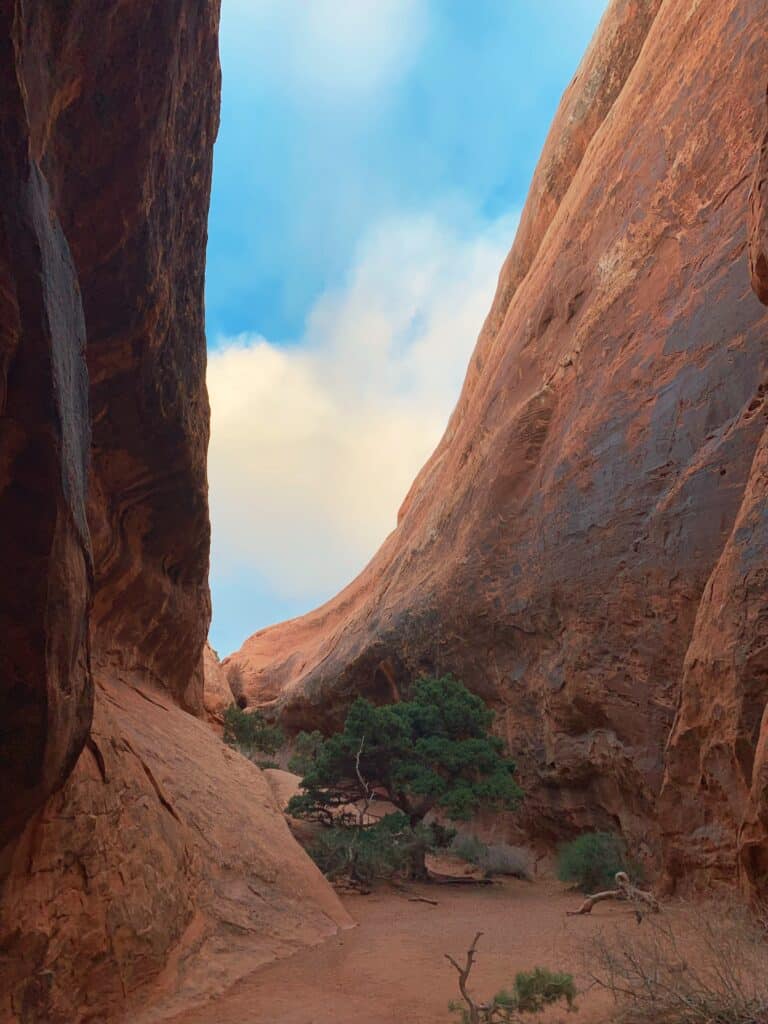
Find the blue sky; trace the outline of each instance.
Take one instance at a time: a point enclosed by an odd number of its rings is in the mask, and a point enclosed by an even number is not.
[[[221,36],[223,79],[222,122],[215,153],[206,292],[212,431],[209,471],[212,515],[213,644],[223,656],[259,627],[308,610],[338,591],[365,563],[392,527],[409,483],[438,440],[455,400],[554,111],[605,8],[603,0],[336,0],[223,0]]]

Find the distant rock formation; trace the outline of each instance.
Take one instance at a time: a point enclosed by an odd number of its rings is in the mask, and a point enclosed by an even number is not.
[[[219,103],[218,0],[40,3],[0,0],[0,632],[0,1021],[48,1024],[140,1017],[146,999],[177,1007],[275,956],[321,937],[349,921],[331,890],[291,837],[262,775],[195,718],[204,714],[203,653],[210,615],[208,581],[209,528],[205,464],[208,435],[203,298],[206,222]]]
[[[497,708],[527,794],[525,810],[508,826],[543,846],[585,828],[623,829],[646,860],[666,870],[671,884],[721,881],[765,888],[768,884],[765,770],[766,626],[763,435],[765,428],[766,312],[766,211],[765,95],[768,76],[768,24],[763,0],[614,0],[560,106],[535,175],[520,226],[446,433],[403,503],[397,527],[361,575],[336,598],[308,616],[256,633],[229,661],[240,670],[250,703],[270,703],[289,729],[337,724],[355,693],[386,701],[415,674],[452,671]],[[762,143],[762,171],[753,175]]]

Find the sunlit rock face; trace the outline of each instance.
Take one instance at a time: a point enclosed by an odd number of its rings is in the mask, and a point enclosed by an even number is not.
[[[289,728],[333,725],[357,692],[385,701],[416,673],[452,671],[495,706],[518,763],[528,800],[511,828],[544,845],[584,828],[623,829],[643,857],[674,879],[761,882],[765,869],[764,742],[757,741],[765,700],[762,628],[761,450],[768,313],[758,298],[765,297],[765,173],[754,174],[764,135],[768,31],[763,0],[614,0],[558,111],[532,184],[522,221],[445,436],[404,500],[398,524],[364,572],[335,599],[306,617],[256,633],[234,657],[251,703],[272,702]]]
[[[210,614],[208,583],[209,531],[205,461],[208,436],[203,299],[206,223],[219,103],[218,0],[76,1],[64,4],[0,0],[0,631],[0,1020],[50,1024],[142,1018],[146,1002],[176,1011],[264,961],[324,936],[347,920],[336,898],[290,836],[265,780],[253,765],[227,749],[204,721],[203,655]]]

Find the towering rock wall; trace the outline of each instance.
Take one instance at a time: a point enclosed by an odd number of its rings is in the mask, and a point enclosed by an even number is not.
[[[768,315],[751,288],[747,222],[756,156],[764,136],[768,27],[763,0],[614,0],[554,120],[515,241],[446,434],[403,503],[398,524],[362,575],[331,602],[304,618],[254,634],[231,660],[241,668],[251,702],[273,702],[287,724],[295,728],[336,723],[355,692],[384,699],[416,673],[453,671],[496,706],[519,765],[528,800],[515,826],[544,843],[586,828],[622,828],[649,860],[660,866],[666,849],[671,876],[735,878],[737,846],[747,878],[760,883],[766,840],[758,821],[765,808],[753,762],[764,698],[760,675],[761,545],[758,502]],[[693,810],[703,783],[696,764],[698,747],[722,787],[705,810]],[[729,683],[716,649],[725,629],[719,585],[731,595]],[[717,696],[730,687],[728,738],[720,744]],[[759,295],[764,287],[764,254],[752,235],[751,262]],[[724,577],[732,572],[751,593],[749,610],[734,607],[739,593]],[[765,185],[757,184],[752,205],[754,225],[762,223]],[[686,722],[702,713],[711,739],[696,725],[695,744]],[[669,815],[676,799],[687,806],[674,832]],[[740,792],[729,809],[727,795],[738,767]],[[751,551],[750,577],[737,560]]]
[[[707,883],[716,878],[733,879],[735,867],[743,884],[768,892],[768,519],[768,439],[766,398],[768,375],[764,372],[756,387],[755,395],[742,414],[743,421],[756,420],[764,431],[758,443],[736,520],[702,595],[682,674],[680,707],[670,739],[659,815],[666,840],[666,861],[671,883],[689,881],[692,875]],[[749,205],[749,266],[754,292],[768,305],[768,134],[764,135]]]
[[[347,920],[333,892],[291,838],[265,780],[254,766],[227,748],[197,716],[203,713],[203,654],[210,613],[207,579],[209,534],[205,461],[208,434],[203,299],[206,223],[219,100],[218,0],[74,0],[66,4],[0,0],[0,628],[0,1022],[71,1024],[83,1020],[158,1020],[267,960],[331,932]]]
[[[210,616],[207,580],[209,535],[205,462],[209,421],[204,376],[203,276],[212,148],[218,117],[217,3],[172,2],[110,7],[94,2],[31,5],[5,0],[0,6],[3,197],[0,227],[0,356],[2,416],[0,498],[3,556],[2,744],[15,798],[0,811],[14,823],[66,777],[86,737],[92,702],[87,632],[94,664],[117,664],[168,690],[194,712],[202,708],[202,650]]]
[[[14,21],[15,4],[0,3],[0,108],[3,114],[0,148],[3,184],[0,194],[0,559],[0,758],[4,795],[0,812],[0,847],[68,776],[86,737],[93,708],[87,636],[92,574],[91,546],[85,518],[90,428],[85,361],[85,326],[77,273],[43,173],[29,149],[34,125],[19,64],[20,28]]]

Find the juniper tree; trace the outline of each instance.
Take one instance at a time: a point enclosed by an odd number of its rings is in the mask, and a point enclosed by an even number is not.
[[[419,679],[408,700],[379,707],[359,697],[349,710],[343,730],[319,743],[314,760],[301,781],[301,793],[290,799],[288,813],[338,827],[361,827],[359,812],[350,810],[370,803],[373,794],[388,801],[406,815],[412,828],[416,828],[431,810],[452,821],[465,820],[485,808],[513,809],[522,795],[514,777],[515,764],[505,756],[502,741],[490,732],[494,715],[484,702],[453,677]]]

